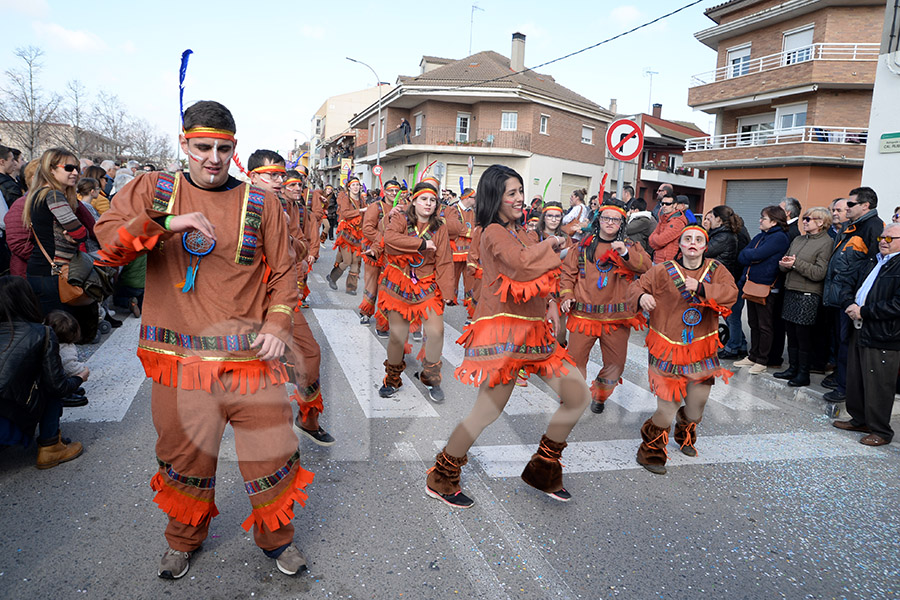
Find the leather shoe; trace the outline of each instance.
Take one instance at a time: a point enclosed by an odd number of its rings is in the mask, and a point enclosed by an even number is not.
[[[62,400],[62,406],[66,408],[71,408],[84,406],[88,404],[88,400],[85,396],[74,394]]]
[[[869,434],[861,439],[860,442],[861,444],[869,446],[880,446],[889,444],[890,442],[879,436],[875,434]]]
[[[843,430],[847,431],[864,432],[868,433],[870,430],[867,425],[855,424],[851,419],[846,421],[836,421],[832,422],[833,427]]]
[[[747,356],[747,352],[733,352],[723,349],[718,351],[718,358],[728,360],[737,360],[743,358]]]
[[[846,395],[841,393],[837,390],[833,390],[823,395],[823,399],[829,402],[837,403],[846,401]]]
[[[834,375],[830,375],[822,379],[821,385],[826,388],[831,389],[837,389],[838,384]]]

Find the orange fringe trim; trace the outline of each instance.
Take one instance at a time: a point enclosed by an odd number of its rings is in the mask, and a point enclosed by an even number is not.
[[[495,281],[500,281],[500,285],[495,295],[499,295],[501,302],[507,303],[509,295],[512,301],[522,303],[538,296],[545,296],[552,293],[559,293],[559,279],[561,268],[557,267],[537,278],[526,282],[515,281],[500,273]]]
[[[107,266],[123,266],[128,264],[143,252],[152,250],[158,241],[161,234],[135,236],[128,232],[125,227],[120,227],[117,232],[119,237],[120,247],[104,247],[96,253],[101,258],[97,262],[102,265]],[[144,234],[149,226],[149,222],[144,225]]]
[[[600,337],[604,334],[607,334],[621,327],[629,327],[635,330],[641,330],[645,328],[647,324],[647,320],[642,313],[638,313],[633,317],[629,319],[621,319],[605,321],[601,321],[588,319],[575,314],[570,314],[567,320],[566,327],[569,331],[582,333],[587,336]]]
[[[476,363],[471,360],[464,359],[463,364],[454,371],[454,376],[463,383],[478,387],[487,379],[489,387],[509,383],[516,378],[520,370],[524,371],[525,380],[534,372],[543,377],[559,377],[569,372],[563,362],[568,362],[574,367],[574,361],[562,346],[557,345],[556,350],[546,358],[539,361],[531,359],[517,359],[501,356],[488,360],[480,360]]]
[[[308,496],[303,490],[314,480],[314,474],[298,466],[297,475],[291,483],[274,499],[265,505],[253,508],[251,514],[242,524],[243,530],[248,531],[255,525],[260,528],[264,526],[270,531],[275,531],[281,527],[290,523],[294,516],[293,505],[294,501],[304,507]]]
[[[651,392],[660,398],[666,401],[679,402],[683,401],[686,397],[688,378],[684,377],[679,377],[667,376],[655,371],[652,369],[648,369],[648,376]],[[721,377],[725,384],[734,373],[724,368],[720,367],[711,371],[705,372],[703,380],[715,377]]]
[[[707,299],[701,302],[691,303],[692,306],[697,307],[704,307],[709,308],[713,310],[718,313],[722,317],[727,318],[732,312],[731,308],[720,306],[715,300],[711,299]]]
[[[270,385],[284,384],[289,380],[283,363],[277,362],[271,364],[256,360],[243,362],[235,361],[205,361],[198,357],[179,357],[162,354],[138,347],[137,354],[142,363],[146,375],[158,383],[171,387],[178,387],[178,368],[181,367],[181,375],[180,388],[187,390],[202,389],[211,394],[213,382],[217,383],[222,390],[227,390],[220,376],[227,372],[232,373],[231,392],[238,391],[242,394],[255,393],[261,386],[266,387],[266,375]]]
[[[637,277],[636,273],[629,268],[620,254],[616,251],[610,248],[598,259],[602,262],[613,262],[616,266],[612,273],[620,275],[630,282],[633,282]]]
[[[375,310],[375,305],[369,298],[364,295],[362,300],[358,308],[361,313],[365,315],[370,317],[374,314]]]
[[[311,410],[315,409],[318,415],[324,413],[324,407],[320,390],[313,399],[307,401],[300,396],[299,392],[296,391],[290,395],[289,399],[295,401],[298,405],[299,411],[303,420],[306,420]]]
[[[703,338],[686,345],[672,343],[650,327],[645,340],[645,344],[651,354],[659,359],[672,362],[678,365],[685,365],[700,361],[712,356],[722,346],[715,331]]]
[[[615,386],[608,388],[602,387],[596,379],[592,381],[590,388],[592,400],[596,402],[603,403],[610,397],[615,389]],[[621,383],[621,379],[620,377],[619,383]]]
[[[157,492],[153,500],[163,512],[185,525],[196,526],[212,518],[216,517],[219,513],[213,499],[207,500],[192,496],[169,485],[165,481],[161,473],[157,472],[151,479],[150,484],[152,489]]]

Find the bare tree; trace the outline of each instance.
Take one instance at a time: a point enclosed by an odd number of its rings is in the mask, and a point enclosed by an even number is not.
[[[78,79],[67,82],[66,101],[60,111],[61,119],[67,127],[54,129],[54,137],[57,143],[79,157],[91,157],[101,150],[98,143],[98,136],[92,131],[91,116],[87,104],[88,90]]]
[[[111,94],[101,91],[93,108],[93,117],[95,126],[100,134],[109,139],[113,157],[119,157],[128,152],[130,143],[128,137],[130,122],[129,116],[126,108],[116,95]]]
[[[7,84],[0,89],[0,121],[5,121],[4,125],[12,142],[17,144],[29,160],[34,158],[40,149],[52,122],[56,116],[61,100],[57,93],[47,93],[40,87],[38,79],[43,65],[41,59],[44,53],[40,48],[29,46],[17,48],[14,54],[25,63],[24,69],[10,69],[6,71]]]
[[[151,162],[159,166],[168,161],[173,155],[172,147],[167,136],[160,134],[146,119],[136,119],[131,122],[128,138],[130,142],[130,154],[137,160],[144,162]]]

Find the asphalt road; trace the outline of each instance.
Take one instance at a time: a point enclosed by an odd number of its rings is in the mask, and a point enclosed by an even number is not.
[[[339,441],[330,449],[299,441],[304,467],[316,473],[306,508],[297,507],[295,542],[308,558],[309,571],[293,578],[282,575],[239,526],[249,513],[230,430],[226,430],[217,477],[217,517],[186,578],[174,582],[157,579],[156,567],[165,547],[163,513],[153,504],[149,481],[156,469],[149,389],[134,358],[137,320],[130,318],[100,345],[84,348],[94,372],[86,387],[92,403],[66,413],[63,434],[86,444],[83,457],[43,472],[34,468],[35,449],[8,448],[0,452],[0,598],[326,598],[393,599],[806,598],[900,598],[900,446],[869,448],[856,443],[860,435],[832,429],[818,385],[797,392],[770,376],[738,372],[728,385],[717,384],[700,428],[697,459],[684,458],[671,442],[669,475],[655,477],[634,463],[641,423],[652,413],[641,334],[633,334],[625,380],[601,416],[586,412],[573,432],[562,460],[573,502],[560,504],[522,483],[518,475],[539,440],[557,399],[534,377],[527,388],[517,388],[505,414],[480,437],[463,472],[462,486],[477,502],[471,510],[457,512],[424,495],[425,472],[451,430],[472,406],[476,391],[451,378],[461,349],[445,344],[444,380],[447,402],[434,406],[418,381],[408,379],[398,400],[378,401],[385,342],[359,323],[353,310],[361,298],[329,290],[323,282],[334,254],[326,250],[312,275],[312,308],[304,311],[323,350],[322,380],[326,410],[321,422]],[[446,318],[448,342],[463,328],[463,308],[449,308]]]

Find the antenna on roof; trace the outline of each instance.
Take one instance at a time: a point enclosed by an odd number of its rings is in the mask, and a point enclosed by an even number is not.
[[[652,83],[653,75],[660,74],[657,72],[652,70],[651,67],[646,67],[644,71],[643,75],[650,78],[650,83],[648,97],[648,108],[647,113],[650,114],[652,113]]]
[[[474,12],[477,10],[484,12],[484,9],[481,8],[474,4],[471,6],[470,27],[470,38],[468,56],[471,56],[472,52],[472,38],[474,18]]]

